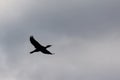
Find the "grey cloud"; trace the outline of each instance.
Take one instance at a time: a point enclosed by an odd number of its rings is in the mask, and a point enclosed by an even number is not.
[[[111,2],[110,0],[108,4],[107,1],[93,1],[89,2],[79,1],[75,0],[74,2],[71,0],[68,5],[68,1],[64,1],[64,2],[61,1],[45,2],[45,4],[41,6],[39,2],[40,1],[32,1],[31,5],[27,5],[27,9],[24,10],[24,7],[23,9],[19,9],[19,6],[18,8],[22,14],[21,18],[18,17],[18,24],[14,26],[22,26],[29,28],[34,28],[38,30],[39,31],[55,33],[59,35],[71,35],[75,36],[76,35],[81,36],[79,35],[90,37],[96,34],[97,35],[101,35],[102,33],[106,33],[112,29],[113,29],[112,25],[113,27],[114,25],[114,29],[119,29],[118,25],[119,25],[119,5],[116,3],[120,3],[115,0],[112,4],[112,0]],[[84,3],[84,5],[82,4],[80,3]],[[11,25],[13,26],[15,25]]]
[[[3,62],[7,68],[0,67],[0,69],[6,72],[1,75],[9,74],[9,79],[21,80],[79,80],[108,80],[106,79],[113,80],[117,80],[120,78],[118,74],[120,73],[119,68],[119,30],[120,30],[119,25],[120,18],[119,16],[120,12],[119,9],[120,7],[117,0],[100,0],[96,1],[92,0],[91,1],[85,0],[84,1],[80,0],[71,0],[59,1],[51,0],[53,1],[43,0],[38,1],[36,0],[23,0],[19,1],[13,0],[8,4],[8,7],[4,7],[4,9],[1,9],[0,12],[1,21],[0,34],[1,37],[0,42],[4,48],[4,52],[0,51],[1,52],[0,56],[5,56],[5,59],[1,60],[2,64]],[[34,35],[36,39],[45,45],[48,44],[52,44],[55,45],[49,49],[57,54],[54,56],[48,56],[37,53],[29,56],[29,51],[33,48],[29,41],[29,35]],[[0,77],[0,79],[5,80],[5,78]]]

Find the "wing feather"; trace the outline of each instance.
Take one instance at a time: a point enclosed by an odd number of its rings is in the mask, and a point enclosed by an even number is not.
[[[30,36],[30,41],[35,48],[44,47],[40,44],[38,44],[40,43],[36,41],[33,36]]]

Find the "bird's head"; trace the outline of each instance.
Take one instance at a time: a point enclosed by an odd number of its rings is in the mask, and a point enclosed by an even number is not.
[[[48,45],[44,48],[48,48],[52,46],[53,45]]]

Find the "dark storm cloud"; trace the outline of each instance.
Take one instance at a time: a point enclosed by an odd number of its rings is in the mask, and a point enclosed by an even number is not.
[[[118,74],[120,73],[119,68],[119,57],[118,59],[119,53],[119,33],[120,27],[119,29],[120,23],[119,25],[120,17],[120,4],[119,6],[120,1],[114,0],[100,0],[96,1],[92,0],[91,1],[87,0],[67,0],[61,1],[51,0],[53,1],[43,0],[38,1],[36,0],[23,0],[19,1],[15,0],[11,0],[13,1],[4,2],[9,5],[5,6],[3,4],[3,10],[1,7],[0,14],[1,20],[0,35],[1,37],[0,42],[4,51],[0,50],[1,54],[0,55],[6,57],[0,60],[5,64],[0,64],[7,67],[5,69],[1,66],[0,70],[4,70],[4,74],[0,73],[4,76],[10,74],[6,80],[14,79],[15,80],[72,80],[108,80],[106,79],[112,80],[116,80],[120,78]],[[55,51],[56,55],[51,57],[52,56],[38,55],[37,53],[33,55],[29,55],[29,51],[33,49],[32,45],[29,42],[29,35],[34,35],[36,39],[45,45],[48,44],[54,44],[53,48],[51,47],[50,51]],[[0,79],[4,80],[6,79],[1,77]],[[96,40],[96,38],[99,39],[101,40]]]
[[[20,37],[20,35],[16,35],[19,34],[23,35],[36,34],[43,34],[47,36],[50,33],[55,36],[60,35],[58,36],[63,35],[72,36],[87,37],[92,38],[90,37],[100,36],[110,31],[112,31],[112,29],[118,30],[119,28],[119,23],[120,19],[119,15],[120,13],[119,8],[120,6],[116,3],[120,2],[114,1],[115,2],[107,1],[98,1],[94,2],[87,1],[89,2],[79,1],[75,0],[74,2],[70,0],[68,5],[68,1],[56,1],[46,2],[40,5],[39,1],[32,1],[23,5],[24,2],[28,2],[26,1],[21,1],[21,5],[17,6],[15,9],[13,8],[14,14],[18,15],[19,14],[19,16],[15,17],[16,18],[12,20],[10,25],[6,25],[8,26],[12,26],[14,27],[10,29],[16,28],[14,30],[9,30],[7,34],[14,34],[14,32],[17,32],[15,35]],[[18,11],[19,13],[17,14],[18,13],[14,13]],[[11,38],[9,37],[5,36],[8,38]],[[11,12],[10,10],[9,14]],[[10,39],[5,39],[8,40]],[[82,4],[83,3],[85,4]],[[22,28],[19,28],[20,27]]]
[[[43,31],[44,32],[49,32],[54,33],[60,35],[72,35],[77,36],[75,35],[81,36],[79,35],[90,37],[93,35],[101,35],[103,32],[103,34],[112,29],[119,29],[119,19],[120,21],[119,14],[120,14],[119,7],[120,7],[118,3],[120,2],[115,0],[114,2],[110,1],[97,1],[99,2],[91,1],[86,2],[84,1],[76,1],[78,0],[72,1],[73,0],[69,1],[69,4],[68,1],[49,1],[44,3],[40,5],[39,1],[31,1],[33,2],[29,4],[23,7],[21,5],[17,8],[21,10],[19,12],[23,15],[17,18],[17,23],[19,24],[13,25],[14,23],[10,26],[14,26],[27,27],[24,29],[28,29],[25,31],[32,29],[32,30],[35,29],[37,33],[39,30],[39,32]],[[20,8],[21,6],[22,8]],[[82,4],[83,3],[85,4]],[[25,7],[25,10],[24,8]]]
[[[87,1],[89,2],[79,1],[75,0],[75,1],[66,1],[50,1],[41,3],[39,3],[43,1],[33,1],[31,0],[31,2],[27,3],[27,0],[25,1],[21,1],[20,0],[21,4],[12,6],[13,10],[8,12],[10,13],[14,13],[10,15],[10,17],[11,19],[6,20],[11,24],[6,25],[8,29],[6,33],[5,40],[4,40],[7,45],[16,44],[21,42],[25,42],[22,40],[25,40],[25,37],[32,35],[40,35],[40,37],[44,37],[42,36],[44,33],[44,36],[49,37],[45,39],[50,39],[50,36],[55,37],[57,37],[59,34],[59,38],[62,34],[62,36],[66,35],[67,36],[73,36],[84,37],[82,38],[88,37],[90,38],[98,36],[99,37],[103,35],[108,33],[110,31],[119,30],[119,23],[120,19],[119,15],[120,13],[119,8],[120,6],[116,3],[120,2],[114,1],[115,2],[107,1],[98,1],[94,2]],[[26,3],[27,5],[24,4]],[[18,16],[13,16],[16,15]]]
[[[119,8],[120,6],[116,3],[120,2],[114,1],[112,4],[110,1],[106,2],[108,1],[92,2],[85,3],[88,5],[81,5],[80,1],[73,1],[75,2],[69,1],[69,5],[67,2],[68,1],[55,1],[55,3],[51,3],[46,7],[47,6],[43,6],[47,9],[43,10],[41,10],[37,4],[33,9],[26,13],[30,15],[28,16],[27,14],[27,20],[26,20],[28,24],[31,22],[33,23],[30,23],[35,25],[34,27],[38,29],[38,30],[42,28],[40,27],[43,27],[49,31],[55,33],[59,35],[67,35],[80,36],[79,34],[83,35],[81,36],[86,36],[86,37],[90,36],[101,35],[108,32],[109,31],[111,31],[111,29],[119,29],[119,19],[120,21],[119,14],[120,13]]]

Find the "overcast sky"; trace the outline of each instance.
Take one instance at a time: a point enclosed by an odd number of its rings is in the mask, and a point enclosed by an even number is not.
[[[0,80],[120,80],[120,4],[120,0],[0,0]],[[34,48],[29,41],[30,35],[33,35],[39,42],[45,46],[49,44],[53,46],[48,49],[53,53],[56,54],[51,56],[43,54],[40,52],[30,55],[29,52],[35,49]]]

